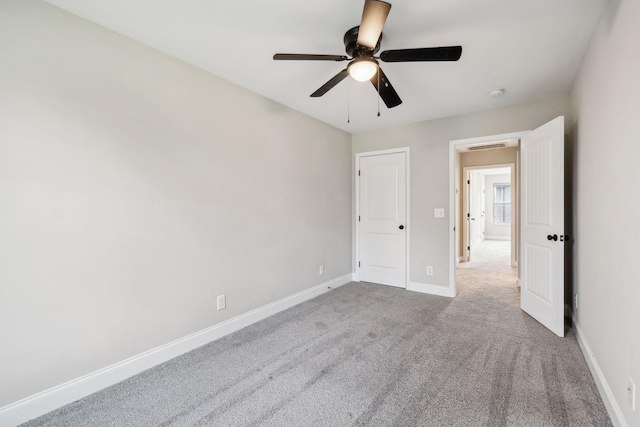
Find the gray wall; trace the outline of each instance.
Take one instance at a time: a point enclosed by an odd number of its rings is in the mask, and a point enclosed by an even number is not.
[[[0,407],[339,276],[351,273],[351,139],[350,135],[256,95],[202,71],[38,1],[4,0],[0,4],[0,193],[0,379]],[[216,295],[227,294],[227,309],[216,312]],[[325,276],[318,277],[318,265],[325,265]]]
[[[410,147],[411,210],[410,215],[411,225],[409,230],[411,246],[409,281],[427,283],[443,286],[449,286],[449,257],[454,248],[449,248],[449,220],[433,219],[433,208],[444,207],[448,212],[449,200],[448,188],[449,174],[449,141],[528,130],[533,129],[558,116],[569,114],[569,100],[567,95],[534,102],[434,120],[372,132],[353,135],[353,156],[358,153],[406,146]],[[426,265],[434,265],[434,276],[427,279]],[[353,232],[354,243],[353,266],[355,272],[355,222]],[[355,199],[352,205],[355,213]]]
[[[627,379],[633,378],[638,389],[640,382],[640,275],[637,265],[637,248],[640,241],[640,223],[638,219],[640,204],[637,187],[640,182],[640,151],[638,117],[640,113],[640,3],[636,0],[609,1],[591,44],[571,93],[572,109],[576,120],[571,133],[572,138],[574,221],[574,264],[575,286],[579,304],[575,314],[578,324],[621,414],[629,426],[640,426],[640,402],[636,402],[636,411],[632,412],[627,402]]]

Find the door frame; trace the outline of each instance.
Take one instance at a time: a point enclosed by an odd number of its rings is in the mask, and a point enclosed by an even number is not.
[[[518,211],[519,191],[519,180],[517,184],[516,192],[512,193],[512,221],[510,225],[511,233],[510,263],[512,267],[517,267],[516,255],[517,247],[516,243],[520,242],[515,238],[517,231],[516,222],[519,221]],[[499,164],[491,164],[476,166],[468,166],[462,167],[462,172],[469,172],[473,170],[477,170],[501,168],[509,168],[510,182],[511,186],[516,181],[515,177],[516,169],[516,163],[501,163]],[[461,191],[460,214],[464,220],[464,209],[469,203],[468,199],[469,195],[467,189],[465,198],[465,191]],[[463,247],[463,259],[469,260],[469,251]],[[469,228],[468,222],[461,222],[468,225],[462,227],[460,231],[466,234]],[[468,238],[463,236],[463,242],[468,243]],[[461,187],[467,188],[467,185],[461,181]],[[516,197],[513,197],[514,193]],[[486,221],[486,213],[485,218]]]
[[[359,165],[361,157],[369,157],[389,154],[404,153],[405,157],[405,213],[406,217],[405,222],[405,227],[407,231],[405,241],[405,267],[404,288],[406,289],[409,283],[410,267],[410,237],[411,233],[410,218],[410,147],[401,147],[399,148],[355,153],[354,177],[355,185],[355,204],[354,221],[356,225],[355,230],[355,267],[354,281],[360,281],[360,268],[358,264],[360,257],[360,224],[358,217],[360,210],[360,186],[358,178]]]
[[[456,281],[456,273],[457,255],[459,251],[459,242],[458,233],[462,230],[456,230],[456,220],[458,213],[455,208],[456,202],[456,190],[455,186],[456,180],[456,149],[463,146],[509,140],[520,139],[531,130],[525,130],[523,131],[464,139],[452,140],[449,143],[449,280],[449,287],[453,296],[457,296]],[[523,197],[522,196],[518,190],[519,197]],[[518,179],[518,187],[521,183]]]

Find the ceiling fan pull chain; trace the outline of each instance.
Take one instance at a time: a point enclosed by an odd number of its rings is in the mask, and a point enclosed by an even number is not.
[[[348,84],[347,87],[347,114],[348,118],[347,123],[350,123],[350,84]]]
[[[377,105],[378,109],[377,116],[380,117],[380,71],[378,68],[377,74],[378,84],[377,86],[378,90]]]

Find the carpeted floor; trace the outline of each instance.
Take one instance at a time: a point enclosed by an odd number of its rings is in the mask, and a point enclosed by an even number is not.
[[[474,262],[461,264],[458,273],[458,297],[454,299],[425,295],[379,285],[354,282],[297,306],[25,424],[31,426],[359,426],[610,426],[609,419],[572,330],[563,339],[555,336],[519,309],[519,297],[512,268],[496,256],[502,249],[485,247],[487,253],[477,252]]]

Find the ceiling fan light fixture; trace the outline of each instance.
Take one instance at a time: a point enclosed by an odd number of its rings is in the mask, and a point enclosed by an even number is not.
[[[377,73],[378,67],[378,63],[374,59],[367,57],[362,57],[354,60],[348,65],[347,70],[350,76],[357,81],[363,82],[369,80]]]

